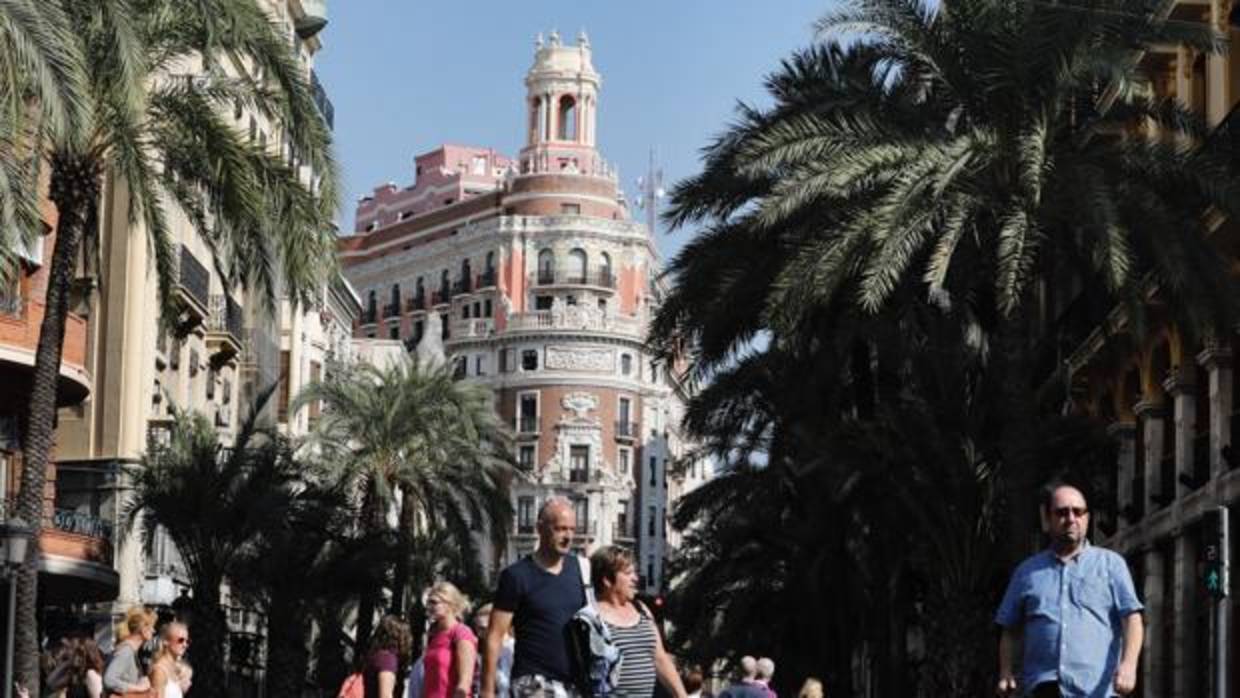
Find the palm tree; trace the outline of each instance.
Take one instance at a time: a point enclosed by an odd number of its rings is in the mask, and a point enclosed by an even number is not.
[[[175,413],[167,446],[157,447],[146,455],[135,479],[133,496],[124,514],[130,529],[140,524],[148,550],[161,532],[173,543],[185,564],[193,599],[191,627],[194,637],[191,658],[196,666],[195,685],[207,695],[224,695],[224,643],[227,638],[227,626],[220,598],[222,584],[233,576],[247,552],[263,536],[290,526],[289,513],[299,508],[303,491],[302,470],[294,458],[290,444],[271,429],[259,427],[258,416],[271,391],[264,393],[240,427],[233,445],[223,446],[211,421],[199,414]]]
[[[35,0],[4,0],[0,5],[0,280],[15,272],[18,249],[31,249],[39,243],[41,228],[37,204],[39,147],[46,134],[62,134],[76,125],[82,116],[84,71],[82,57],[72,36],[67,18],[59,2],[42,2]]]
[[[455,381],[445,365],[423,365],[415,360],[382,368],[366,365],[341,367],[322,382],[307,386],[293,403],[292,410],[319,400],[324,411],[311,438],[329,460],[348,464],[352,490],[360,504],[360,526],[372,534],[387,529],[387,514],[399,507],[397,532],[403,550],[393,570],[391,608],[403,613],[419,534],[446,530],[461,546],[473,546],[473,532],[486,530],[497,545],[504,543],[512,515],[507,488],[511,472],[507,433],[494,411],[492,394],[481,385]],[[373,588],[359,598],[357,640],[368,637],[382,589]]]
[[[873,314],[910,289],[967,319],[990,351],[991,369],[1005,373],[1003,474],[1009,538],[1026,541],[1033,523],[1031,422],[1037,421],[1039,386],[1056,367],[1047,343],[1071,343],[1115,302],[1126,303],[1133,326],[1140,324],[1145,293],[1155,285],[1189,332],[1228,327],[1237,293],[1224,263],[1208,242],[1208,208],[1233,216],[1240,211],[1240,188],[1231,125],[1211,136],[1201,117],[1173,100],[1153,99],[1136,53],[1178,43],[1207,52],[1221,50],[1222,38],[1204,25],[1158,19],[1159,0],[1067,0],[1060,2],[854,0],[819,21],[822,44],[794,55],[766,84],[776,104],[768,109],[743,108],[738,123],[707,148],[703,172],[675,187],[668,219],[674,224],[704,223],[707,231],[671,265],[679,285],[656,318],[652,335],[665,355],[691,351],[695,378],[720,370],[760,331],[809,341],[819,331],[822,315],[852,304]],[[1078,327],[1046,328],[1032,308],[1040,292],[1049,312],[1066,306],[1073,288],[1099,289],[1089,300],[1093,313]],[[1143,123],[1156,125],[1159,139],[1140,137]]]
[[[50,197],[58,211],[55,245],[49,268],[45,317],[41,324],[32,384],[18,512],[29,521],[41,521],[47,459],[52,444],[57,376],[61,358],[69,292],[80,249],[94,247],[103,175],[111,172],[126,195],[129,220],[147,231],[165,322],[177,317],[173,290],[178,268],[165,211],[168,205],[181,208],[209,249],[228,284],[248,289],[254,298],[273,306],[279,287],[296,301],[309,300],[334,262],[331,218],[336,206],[337,173],[330,154],[330,134],[316,112],[307,78],[287,43],[254,0],[210,0],[188,3],[165,0],[100,0],[65,4],[69,27],[87,66],[85,117],[70,131],[52,139],[44,155],[50,167]],[[231,124],[228,113],[238,103],[258,110],[284,126],[303,161],[316,175],[312,191],[280,157],[251,142]],[[30,554],[19,576],[16,675],[37,693],[36,554]],[[230,77],[228,65],[252,65],[264,78]],[[174,74],[184,64],[202,64],[201,80]]]

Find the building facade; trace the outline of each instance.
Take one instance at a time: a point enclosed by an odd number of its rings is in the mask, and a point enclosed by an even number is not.
[[[1203,552],[1209,534],[1202,517],[1220,504],[1231,507],[1232,570],[1240,559],[1240,454],[1232,444],[1240,424],[1240,382],[1232,364],[1240,345],[1236,330],[1213,338],[1190,338],[1163,309],[1155,294],[1149,310],[1148,332],[1134,339],[1123,312],[1117,310],[1068,358],[1079,408],[1105,422],[1117,445],[1118,460],[1095,495],[1095,540],[1126,555],[1145,608],[1146,633],[1137,692],[1146,698],[1213,696],[1215,601],[1207,595]],[[1230,118],[1240,97],[1240,51],[1235,50],[1236,13],[1230,0],[1204,0],[1197,2],[1168,2],[1166,10],[1173,19],[1209,24],[1233,40],[1231,52],[1205,56],[1185,47],[1169,46],[1141,57],[1154,96],[1175,98],[1202,114],[1213,128]],[[1232,673],[1230,695],[1240,697],[1240,615],[1235,600],[1224,603]],[[1202,213],[1213,218],[1212,244],[1234,265],[1240,250],[1240,225],[1214,213]],[[1137,125],[1138,135],[1155,139],[1163,137],[1154,124]],[[1231,592],[1233,600],[1240,587],[1233,571]]]
[[[515,521],[507,550],[483,550],[490,569],[534,550],[536,511],[546,498],[557,493],[569,497],[576,507],[578,544],[583,550],[614,543],[635,549],[646,590],[659,590],[664,582],[669,482],[669,467],[682,448],[678,428],[681,405],[674,375],[644,351],[645,332],[655,300],[659,258],[649,228],[631,218],[615,172],[597,152],[596,117],[601,79],[592,64],[592,49],[584,33],[568,46],[554,33],[545,41],[539,36],[533,64],[525,76],[525,145],[514,160],[486,148],[446,145],[416,158],[415,183],[403,189],[391,184],[377,188],[357,206],[355,234],[339,243],[342,267],[364,302],[357,335],[402,340],[421,355],[445,355],[459,378],[484,383],[494,391],[498,411],[515,432],[519,475],[513,486]]]
[[[129,221],[127,193],[114,176],[106,177],[100,212],[99,267],[78,279],[80,316],[71,316],[66,348],[66,362],[79,362],[92,390],[60,410],[56,455],[59,480],[71,480],[83,514],[100,517],[111,536],[131,477],[149,448],[164,441],[175,411],[200,413],[212,421],[222,444],[231,444],[255,397],[268,386],[277,386],[267,409],[284,433],[305,434],[318,414],[313,405],[291,414],[288,404],[306,382],[318,379],[332,359],[351,360],[353,327],[361,308],[359,299],[340,275],[324,283],[317,305],[299,306],[279,298],[272,310],[223,279],[210,249],[178,206],[166,201],[165,209],[177,256],[176,318],[161,318],[157,283],[145,228]],[[189,589],[183,562],[170,542],[157,532],[153,547],[147,552],[135,531],[119,536],[107,562],[115,587],[107,602],[73,609],[77,618],[93,617],[103,646],[110,647],[113,620],[134,604],[172,610]],[[257,0],[291,44],[310,80],[322,119],[331,126],[333,109],[313,71],[314,56],[322,47],[320,32],[327,20],[323,0]],[[237,695],[254,695],[261,691],[265,630],[262,615],[231,600],[225,589],[231,635],[229,646],[230,691]],[[229,111],[234,128],[285,160],[307,184],[318,175],[298,159],[280,123],[269,121],[256,110],[240,105]],[[203,67],[189,60],[157,80],[195,79]],[[226,60],[230,73],[262,79],[253,66]]]

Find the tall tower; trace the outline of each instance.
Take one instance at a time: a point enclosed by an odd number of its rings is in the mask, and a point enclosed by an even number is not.
[[[603,165],[597,154],[595,125],[600,77],[593,67],[590,43],[584,31],[579,34],[575,46],[564,46],[557,32],[553,31],[545,42],[541,33],[536,40],[535,59],[525,78],[528,117],[526,143],[520,154],[521,172],[525,174],[551,172],[602,174]]]

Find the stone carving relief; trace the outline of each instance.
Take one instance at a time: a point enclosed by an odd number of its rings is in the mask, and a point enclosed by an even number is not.
[[[587,413],[598,409],[599,402],[598,397],[590,393],[576,392],[564,396],[561,401],[562,408],[573,412],[572,420],[579,422],[587,422],[593,424],[599,424],[598,417],[591,418]],[[563,417],[561,422],[566,421]]]
[[[546,350],[545,365],[547,369],[590,372],[615,372],[615,356],[613,350],[600,348],[577,348],[548,346]]]
[[[607,330],[608,311],[594,306],[580,304],[574,305],[568,305],[560,298],[554,298],[550,312],[552,320],[552,326],[558,328],[580,329],[585,330]]]

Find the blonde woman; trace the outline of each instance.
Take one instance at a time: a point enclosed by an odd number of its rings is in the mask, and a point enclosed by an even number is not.
[[[112,656],[105,669],[103,676],[104,691],[109,694],[147,694],[151,688],[148,678],[144,676],[138,662],[137,654],[140,648],[154,636],[156,615],[143,606],[134,606],[126,612],[123,625],[126,636],[118,642]]]
[[[813,677],[808,677],[805,681],[799,692],[799,698],[824,698],[824,689],[821,681]]]
[[[152,664],[150,681],[152,698],[182,698],[189,687],[189,672],[182,662],[189,643],[189,635],[187,625],[175,621],[165,625],[161,634],[161,646]]]
[[[478,641],[474,633],[462,619],[468,606],[468,601],[455,585],[445,581],[434,584],[428,596],[428,615],[431,622],[431,628],[424,657],[424,677],[422,698],[469,698],[472,691]]]

